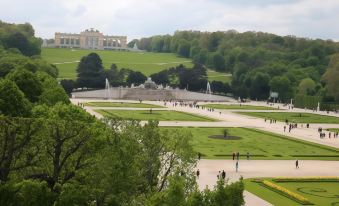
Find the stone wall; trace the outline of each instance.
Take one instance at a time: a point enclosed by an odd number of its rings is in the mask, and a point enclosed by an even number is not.
[[[73,92],[72,95],[73,98],[86,98],[109,99],[120,99],[137,100],[141,99],[142,100],[169,100],[174,99],[178,100],[201,101],[232,101],[232,99],[228,97],[221,96],[202,93],[192,92],[189,91],[176,89],[172,90],[154,90],[150,89],[130,88],[111,88],[109,91],[104,89],[100,90],[86,91]]]

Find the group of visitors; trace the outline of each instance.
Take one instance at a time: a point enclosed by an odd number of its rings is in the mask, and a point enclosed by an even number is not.
[[[298,128],[298,124],[296,123],[290,123],[289,126],[289,131],[290,133],[292,129]],[[285,132],[285,128],[284,126],[284,130]]]
[[[326,134],[320,126],[318,129],[319,136],[321,139],[326,138]],[[339,133],[337,132],[333,132],[329,131],[328,134],[328,138],[332,138],[332,134],[333,134],[333,138],[338,138]]]
[[[205,109],[210,112],[214,112],[216,110],[213,108],[207,108],[202,105],[198,105],[198,102],[197,101],[191,102],[187,102],[180,100],[182,101],[177,101],[167,100],[169,101],[164,100],[163,102],[165,107],[166,106],[168,102],[172,104],[173,107],[178,107],[176,106],[184,107],[195,108],[204,110]],[[221,114],[221,112],[218,113]]]
[[[78,101],[77,105],[82,108],[84,108],[85,105],[83,103],[79,102]]]
[[[240,153],[238,152],[233,152],[232,157],[233,160],[235,160],[236,158],[237,162],[240,158]],[[250,158],[250,154],[248,151],[246,154],[246,159],[249,160]]]
[[[270,124],[275,123],[278,121],[275,119],[270,119]],[[265,122],[267,122],[267,118],[265,118]]]

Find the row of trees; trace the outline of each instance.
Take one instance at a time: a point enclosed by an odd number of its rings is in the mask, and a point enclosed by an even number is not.
[[[322,81],[322,77],[326,71],[331,55],[339,51],[339,47],[338,43],[328,40],[313,40],[291,36],[284,37],[262,32],[248,32],[240,33],[233,31],[220,32],[178,31],[173,34],[175,35],[155,36],[132,41],[137,43],[139,48],[149,51],[158,52],[171,52],[186,57],[190,58],[196,63],[202,64],[217,71],[233,73],[232,89],[235,96],[247,97],[255,99],[268,99],[270,91],[279,92],[280,99],[285,101],[297,94],[302,94],[327,96],[327,92],[326,81]]]

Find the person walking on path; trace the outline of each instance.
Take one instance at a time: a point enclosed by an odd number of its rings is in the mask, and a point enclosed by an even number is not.
[[[239,164],[238,160],[236,163],[236,172],[238,172]]]
[[[299,163],[297,159],[295,163],[296,169],[300,168],[299,167]]]
[[[286,130],[286,124],[284,127],[284,133]]]
[[[226,174],[224,170],[223,170],[221,174],[223,180],[225,180]]]
[[[200,175],[200,170],[198,169],[196,173],[197,177],[198,179]]]
[[[235,160],[235,152],[233,152],[233,160]]]

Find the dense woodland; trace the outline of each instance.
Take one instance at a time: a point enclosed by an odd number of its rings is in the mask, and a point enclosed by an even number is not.
[[[137,43],[139,49],[155,52],[170,52],[175,53],[181,56],[191,58],[195,63],[200,64],[217,71],[231,73],[233,76],[231,85],[233,94],[244,98],[266,100],[269,96],[270,92],[279,92],[279,100],[287,101],[299,94],[324,97],[327,101],[334,101],[333,96],[337,98],[338,94],[327,85],[335,84],[335,80],[330,80],[328,74],[326,79],[324,75],[327,70],[332,55],[339,52],[339,44],[330,40],[322,40],[318,39],[314,40],[292,36],[280,36],[272,34],[260,32],[248,32],[240,33],[233,31],[221,32],[177,31],[174,35],[154,36],[131,41],[129,47]],[[333,67],[333,62],[330,67]]]
[[[181,129],[174,131],[160,130],[157,122],[150,122],[142,127],[138,121],[124,121],[117,119],[109,119],[99,120],[87,113],[82,107],[71,104],[66,92],[56,79],[58,74],[57,68],[46,63],[40,56],[40,40],[34,36],[34,30],[29,24],[15,25],[0,22],[0,205],[13,206],[68,206],[79,205],[83,206],[124,205],[154,205],[231,206],[244,204],[243,194],[244,186],[242,181],[226,185],[221,180],[213,190],[198,191],[194,169],[197,156],[190,143],[192,136],[188,131]],[[83,58],[78,69],[79,77],[76,83],[83,86],[100,87],[102,83],[97,80],[110,73],[115,76],[116,67],[104,73],[99,56],[93,53]],[[87,71],[91,72],[93,79],[83,74]]]

